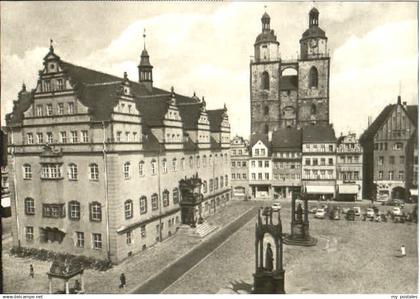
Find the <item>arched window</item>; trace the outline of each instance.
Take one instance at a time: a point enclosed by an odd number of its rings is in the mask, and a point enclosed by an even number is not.
[[[268,115],[269,113],[269,108],[270,107],[266,106],[264,108],[264,115]]]
[[[152,175],[156,175],[156,160],[153,159],[151,162],[151,165]]]
[[[32,174],[31,165],[29,164],[24,164],[23,167],[23,173],[24,171],[23,175],[24,179],[30,179],[32,178]]]
[[[97,164],[94,163],[89,165],[90,173],[90,180],[98,180],[99,176],[99,169]]]
[[[267,124],[264,125],[264,130],[265,134],[268,134],[269,130],[269,128]]]
[[[93,221],[100,222],[102,218],[101,205],[99,202],[94,202],[90,203],[90,220]]]
[[[139,174],[140,176],[144,176],[145,175],[144,168],[144,161],[140,161],[139,164]]]
[[[132,200],[126,200],[124,204],[124,209],[125,219],[129,219],[133,217],[133,204]]]
[[[179,193],[178,188],[174,188],[173,191],[173,202],[174,204],[178,204],[179,202]]]
[[[125,164],[124,162],[124,177],[125,179],[129,179],[130,177],[130,162],[126,162]]]
[[[205,179],[203,182],[203,193],[207,193],[207,182]]]
[[[191,155],[189,158],[189,167],[192,168],[193,168],[193,158]]]
[[[158,195],[155,193],[151,196],[152,210],[157,210],[158,208]]]
[[[220,188],[223,188],[224,186],[224,177],[222,176],[220,176]]]
[[[261,77],[262,83],[261,81],[262,85],[262,89],[267,90],[269,89],[269,84],[270,86],[269,80],[269,76],[268,72],[264,71],[266,72],[263,72]]]
[[[147,200],[146,196],[142,196],[141,198],[140,196],[140,214],[145,214],[147,211]]]
[[[77,165],[72,163],[73,164],[69,164],[68,171],[68,176],[69,180],[77,180],[78,171],[77,169]]]
[[[317,109],[315,104],[313,103],[311,106],[311,115],[315,115],[317,113]]]
[[[163,192],[162,197],[163,206],[166,207],[169,205],[169,191],[165,189]]]
[[[181,158],[181,163],[180,164],[181,170],[184,170],[185,168],[185,158]]]
[[[28,215],[34,215],[35,213],[34,199],[30,198],[26,198],[25,201],[25,214]]]
[[[70,201],[68,205],[69,214],[69,218],[72,220],[79,220],[80,218],[80,203],[77,201]]]
[[[225,185],[227,188],[228,184],[228,175],[225,175]]]
[[[196,156],[196,167],[199,168],[200,168],[200,156]]]
[[[177,159],[175,158],[173,158],[172,163],[172,168],[174,172],[177,171]]]
[[[313,88],[311,87],[317,88],[318,86],[318,72],[316,68],[314,67],[313,66],[310,70],[309,77],[309,88]]]
[[[162,161],[162,169],[163,173],[167,173],[167,161],[168,160],[164,159]]]

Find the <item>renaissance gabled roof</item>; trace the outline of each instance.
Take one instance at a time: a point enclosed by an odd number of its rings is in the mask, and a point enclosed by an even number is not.
[[[332,126],[330,125],[311,125],[303,128],[302,135],[302,143],[317,143],[317,142],[321,143],[325,142],[326,143],[335,143],[337,139],[336,140],[335,132]]]
[[[33,102],[33,97],[35,90],[33,90],[29,92],[24,89],[18,93],[18,100],[14,101],[14,104],[12,113],[7,114],[6,117],[6,123],[9,125],[19,123],[23,120],[23,116],[25,111],[30,107]]]
[[[193,103],[189,104],[182,104],[178,105],[178,107],[181,117],[183,121],[183,127],[186,129],[196,129],[198,125],[198,120],[201,114],[202,104],[200,103]]]
[[[259,141],[263,142],[264,145],[268,148],[270,148],[270,142],[269,142],[267,134],[257,133],[253,134],[252,133],[250,140],[250,148],[251,148]]]
[[[210,131],[215,132],[217,132],[221,130],[221,124],[223,119],[223,115],[225,112],[225,110],[223,109],[217,109],[215,110],[209,110],[207,111],[208,117],[210,124]]]

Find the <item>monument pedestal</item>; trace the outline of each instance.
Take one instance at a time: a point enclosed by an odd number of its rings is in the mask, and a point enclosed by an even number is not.
[[[285,272],[283,268],[283,270],[273,272],[269,271],[262,270],[256,272],[258,273],[253,274],[254,278],[254,287],[253,294],[285,294],[284,283]]]
[[[306,246],[313,246],[317,244],[317,239],[309,235],[309,223],[292,223],[291,226],[291,234],[286,235],[283,239],[283,243],[287,245]]]

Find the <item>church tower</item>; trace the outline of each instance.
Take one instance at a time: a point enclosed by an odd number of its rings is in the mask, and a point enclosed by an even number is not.
[[[300,126],[303,127],[312,124],[329,124],[329,84],[330,58],[327,49],[327,38],[324,31],[319,26],[319,12],[316,8],[312,8],[309,13],[309,28],[304,32],[300,41],[300,58],[298,61],[298,96],[299,102],[298,121]]]
[[[279,67],[280,63],[279,50],[279,43],[273,29],[270,29],[270,16],[265,12],[261,19],[262,27],[262,31],[257,37],[254,46],[254,57],[250,63],[250,79],[251,115],[251,133],[259,133],[268,134],[278,128],[280,124],[279,99]]]
[[[150,63],[149,59],[149,55],[146,49],[145,39],[146,37],[145,31],[143,35],[144,41],[144,48],[141,54],[140,64],[138,66],[139,78],[139,82],[143,84],[148,90],[152,90],[153,86],[153,80],[152,71],[153,67]]]

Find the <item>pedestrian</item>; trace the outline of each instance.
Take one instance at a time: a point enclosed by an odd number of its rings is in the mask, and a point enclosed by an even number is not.
[[[404,257],[406,256],[406,252],[405,247],[404,245],[401,245],[401,256]]]
[[[119,287],[120,289],[125,287],[126,283],[126,278],[124,273],[123,272],[120,276],[120,285]]]
[[[32,264],[30,264],[30,271],[29,276],[32,278],[34,278],[34,269]]]

